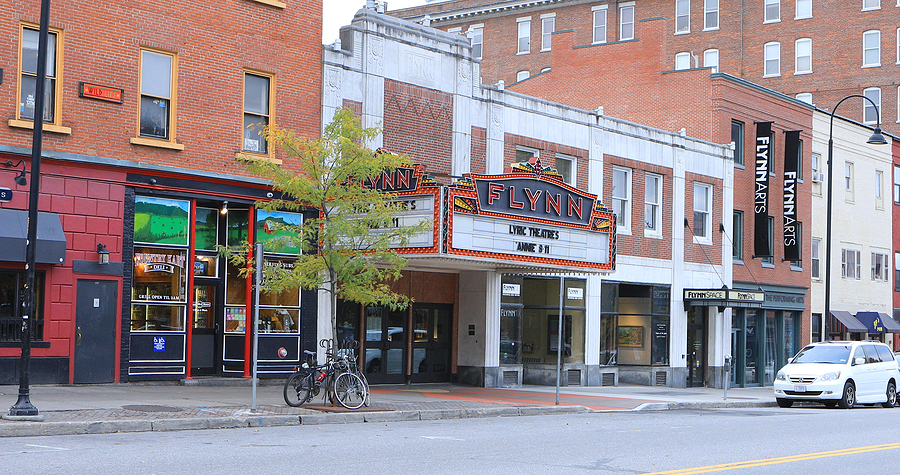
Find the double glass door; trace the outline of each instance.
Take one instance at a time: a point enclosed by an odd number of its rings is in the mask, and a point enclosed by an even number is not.
[[[393,311],[384,307],[364,307],[364,323],[365,333],[363,367],[370,384],[396,384],[408,382],[426,382],[449,381],[450,377],[452,305],[432,304],[414,304],[412,309]]]

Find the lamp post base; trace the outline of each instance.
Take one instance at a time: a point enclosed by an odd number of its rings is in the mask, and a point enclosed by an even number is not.
[[[43,416],[39,414],[38,410],[30,401],[28,394],[19,394],[18,400],[8,411],[7,415],[3,416],[4,419],[13,420],[43,420]]]

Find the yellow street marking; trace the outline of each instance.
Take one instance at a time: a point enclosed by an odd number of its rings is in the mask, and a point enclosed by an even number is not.
[[[704,473],[737,469],[794,462],[813,459],[871,452],[885,450],[900,449],[900,443],[893,443],[837,450],[772,458],[699,467],[659,472],[648,473],[644,475],[684,475]]]

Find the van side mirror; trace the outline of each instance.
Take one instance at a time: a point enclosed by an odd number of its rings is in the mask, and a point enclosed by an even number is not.
[[[865,364],[866,359],[863,357],[859,357],[854,359],[854,365],[860,365]]]

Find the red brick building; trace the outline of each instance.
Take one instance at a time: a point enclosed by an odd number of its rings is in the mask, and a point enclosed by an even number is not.
[[[38,256],[38,301],[32,357],[33,383],[109,382],[142,379],[176,379],[198,374],[246,374],[249,369],[246,325],[247,285],[215,255],[215,245],[254,237],[254,200],[267,197],[265,183],[249,176],[234,156],[243,152],[280,160],[250,124],[277,124],[312,138],[320,133],[321,1],[284,3],[276,0],[228,0],[203,9],[191,2],[120,2],[86,10],[70,2],[54,2],[50,10],[50,30],[39,210],[46,213],[47,236],[63,238],[64,248]],[[24,274],[24,236],[8,224],[26,214],[29,188],[13,180],[23,168],[29,183],[37,178],[30,175],[38,40],[39,2],[0,5],[0,28],[6,41],[0,58],[3,80],[0,90],[0,166],[0,187],[12,188],[12,200],[0,204],[5,252],[0,253],[0,384],[17,381],[21,315],[17,305]],[[315,338],[315,325],[303,328],[302,321],[315,299],[300,300],[299,292],[285,311],[296,319],[269,345],[261,345],[261,371],[281,372],[297,359],[300,338]],[[165,215],[175,229],[141,231],[146,222],[161,223]],[[98,249],[110,251],[110,264],[98,264]],[[287,347],[287,355],[279,358],[271,347]],[[39,234],[38,251],[46,239]]]
[[[830,110],[842,98],[850,94],[866,94],[881,105],[881,120],[887,132],[900,134],[900,85],[897,80],[900,70],[900,7],[894,0],[876,0],[818,3],[811,0],[751,2],[736,0],[539,1],[526,3],[514,1],[453,0],[389,12],[405,19],[421,22],[426,14],[432,26],[449,31],[474,32],[473,37],[481,46],[485,83],[492,83],[502,80],[507,84],[519,80],[517,74],[533,76],[551,66],[549,52],[556,48],[548,32],[570,30],[575,31],[574,46],[625,43],[645,37],[641,20],[664,17],[668,22],[664,33],[668,46],[661,57],[649,59],[633,53],[626,47],[621,50],[627,57],[660,71],[709,67]],[[854,120],[874,124],[874,113],[860,100],[847,105],[842,114]]]

